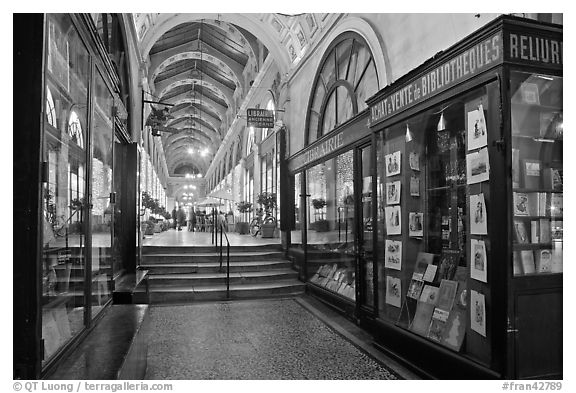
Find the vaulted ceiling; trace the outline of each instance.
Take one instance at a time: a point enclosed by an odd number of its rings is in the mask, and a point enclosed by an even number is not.
[[[205,175],[213,159],[240,107],[268,54],[272,55],[273,60],[280,71],[285,73],[298,62],[312,36],[318,32],[318,20],[327,18],[313,14],[290,15],[274,14],[133,14],[136,31],[140,41],[139,48],[146,66],[145,74],[150,92],[149,100],[170,104],[168,120],[162,123],[161,138],[169,176],[184,176],[187,172]],[[164,109],[162,105],[151,104],[157,109]]]

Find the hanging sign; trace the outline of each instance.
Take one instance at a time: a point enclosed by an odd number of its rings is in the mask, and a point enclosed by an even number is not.
[[[445,61],[438,66],[415,78],[373,104],[370,109],[370,126],[392,116],[442,92],[490,68],[503,61],[503,47],[502,32],[499,32],[483,40],[468,49]]]
[[[247,111],[247,127],[264,128],[273,128],[275,123],[274,114],[273,110],[264,109],[249,108]]]

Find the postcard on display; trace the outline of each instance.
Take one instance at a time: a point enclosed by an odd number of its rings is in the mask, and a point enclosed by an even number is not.
[[[399,235],[402,233],[401,224],[401,209],[399,205],[395,205],[397,206],[385,207],[386,221],[386,225],[387,235]]]
[[[415,171],[419,171],[420,169],[419,165],[420,155],[416,151],[412,151],[409,155],[409,160],[410,168]]]
[[[471,278],[487,283],[487,257],[485,244],[484,240],[470,239],[471,249],[471,253],[472,261],[470,265],[471,271]]]
[[[468,128],[467,132],[468,136],[468,150],[474,150],[483,147],[487,145],[487,132],[484,112],[482,103],[480,104],[477,109],[472,111],[468,112],[467,117],[468,123],[467,121]]]
[[[485,297],[484,295],[473,290],[470,291],[471,297],[471,329],[483,336],[486,337],[486,312]]]
[[[423,213],[410,212],[409,215],[409,236],[412,237],[422,237],[423,235]]]
[[[420,195],[420,177],[418,176],[412,175],[410,179],[410,195],[415,197],[419,197]]]
[[[415,266],[412,279],[417,280],[423,280],[424,274],[429,264],[433,264],[434,254],[430,253],[423,252],[419,252],[417,255]]]
[[[389,154],[385,156],[386,176],[390,176],[397,175],[401,173],[401,153],[400,151],[396,151],[396,152]]]
[[[401,281],[399,278],[388,276],[386,276],[387,283],[386,288],[386,303],[399,308],[401,307]]]
[[[487,235],[487,218],[485,201],[483,193],[474,195],[470,195],[470,233],[472,234]]]
[[[396,182],[392,182],[386,183],[386,200],[388,205],[400,204],[401,186],[401,182],[399,181],[394,181]]]
[[[385,267],[397,270],[401,270],[402,254],[402,241],[397,241],[386,239],[385,250]]]
[[[433,282],[438,268],[438,265],[428,264],[425,272],[423,276],[423,280],[427,282]]]
[[[424,281],[420,279],[414,279],[414,276],[413,276],[406,296],[413,299],[418,300],[421,294],[422,290],[424,286]]]
[[[485,147],[478,151],[467,154],[466,158],[467,164],[467,184],[473,184],[489,180],[489,173],[490,171],[488,153],[488,149]]]

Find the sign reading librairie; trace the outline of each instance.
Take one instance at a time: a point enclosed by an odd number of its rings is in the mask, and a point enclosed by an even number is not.
[[[486,70],[503,61],[503,47],[502,32],[498,32],[457,55],[422,75],[415,78],[390,94],[381,99],[370,107],[370,122],[371,126],[437,94]]]
[[[273,128],[275,120],[274,119],[274,110],[263,109],[249,108],[247,111],[247,127],[266,128]]]

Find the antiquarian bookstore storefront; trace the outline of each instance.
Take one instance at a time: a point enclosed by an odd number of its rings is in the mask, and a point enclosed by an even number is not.
[[[368,99],[369,109],[319,139],[289,160],[289,170],[294,174],[296,211],[291,250],[306,279],[308,291],[356,320],[375,335],[376,345],[444,379],[483,378],[555,378],[562,376],[562,214],[563,176],[562,27],[502,16]]]

